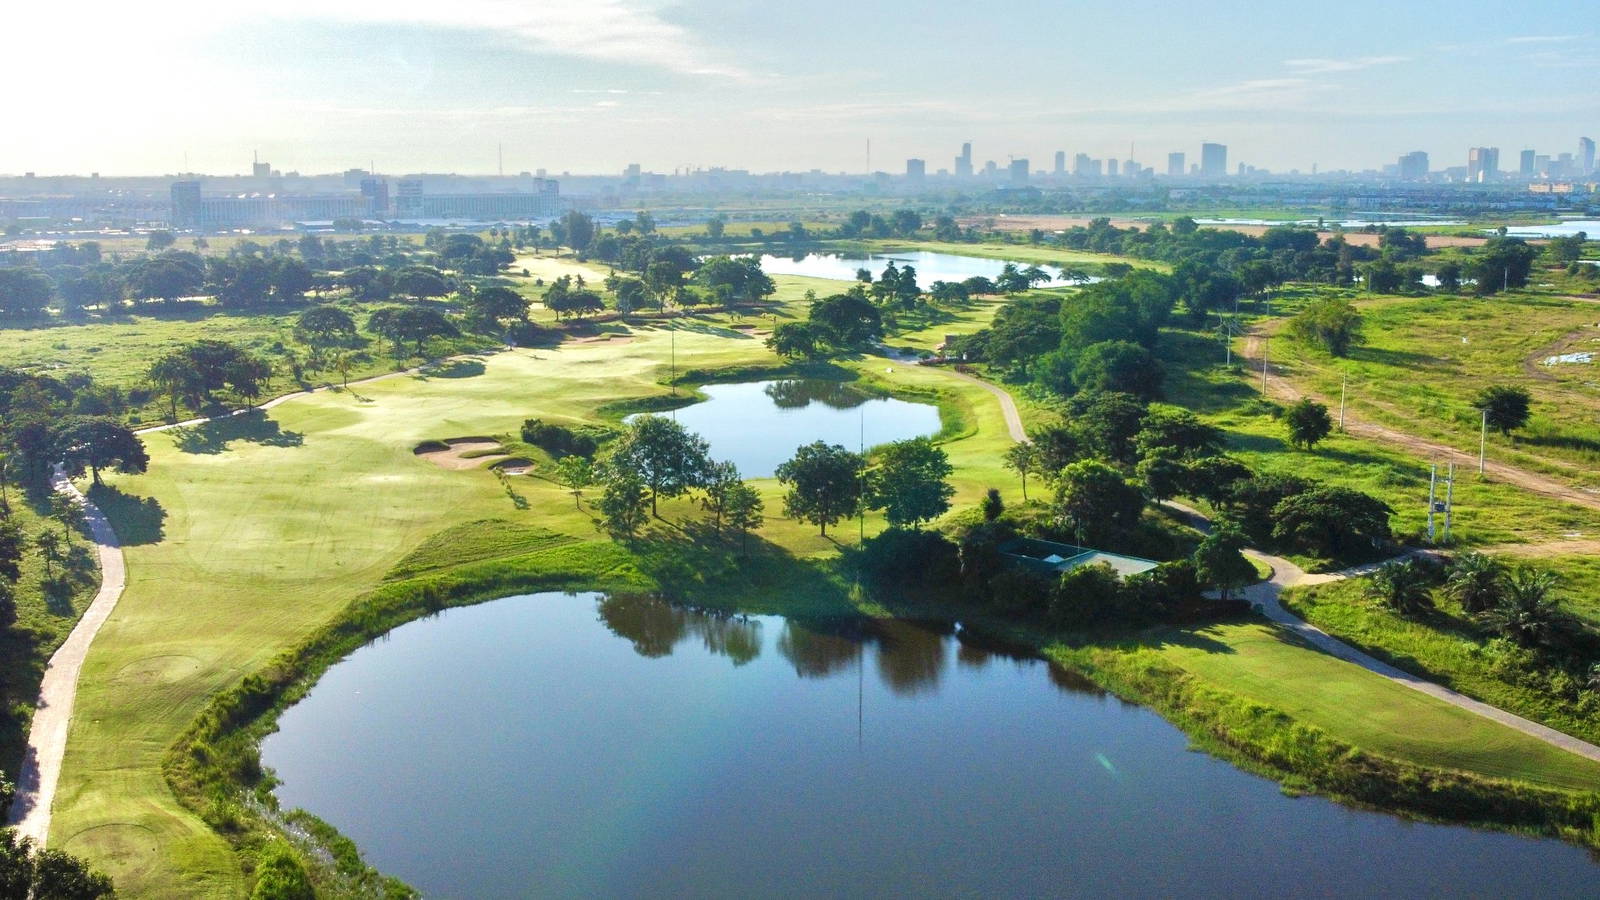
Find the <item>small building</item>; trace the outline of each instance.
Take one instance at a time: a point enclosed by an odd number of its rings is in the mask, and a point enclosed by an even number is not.
[[[1080,566],[1107,563],[1123,579],[1155,568],[1160,564],[1156,561],[1079,546],[1028,538],[1018,538],[1002,545],[999,549],[1003,555],[1039,574],[1057,576]]]

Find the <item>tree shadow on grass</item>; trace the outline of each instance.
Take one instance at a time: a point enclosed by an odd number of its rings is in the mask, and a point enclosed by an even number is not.
[[[1237,652],[1232,646],[1206,633],[1211,626],[1200,626],[1182,627],[1172,626],[1148,632],[1134,642],[1154,649],[1161,649],[1169,647],[1180,647],[1199,650],[1209,653],[1224,654],[1233,654]]]
[[[164,537],[164,524],[167,514],[159,502],[154,498],[128,494],[115,487],[101,484],[92,486],[87,497],[106,516],[117,535],[119,543],[124,546],[152,544],[160,542]]]
[[[444,378],[451,379],[477,377],[485,373],[486,367],[483,361],[473,358],[453,360],[437,366],[426,368],[415,376],[420,379],[435,378]]]
[[[235,415],[211,420],[197,425],[170,429],[175,438],[175,445],[181,452],[197,454],[218,454],[226,451],[230,442],[237,440],[273,447],[300,447],[303,443],[303,433],[282,430],[278,422],[268,417],[264,411],[257,409]]]

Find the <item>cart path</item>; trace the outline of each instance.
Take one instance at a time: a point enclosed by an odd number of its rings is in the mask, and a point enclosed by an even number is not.
[[[43,675],[24,758],[16,780],[16,796],[9,812],[8,823],[42,847],[48,837],[52,806],[74,706],[79,674],[90,644],[120,599],[125,581],[125,567],[119,540],[104,515],[77,490],[68,477],[58,471],[52,480],[54,489],[81,504],[96,548],[101,575],[101,587],[64,642],[51,657]]]

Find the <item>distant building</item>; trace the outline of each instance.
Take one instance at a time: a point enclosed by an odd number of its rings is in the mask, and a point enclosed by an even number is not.
[[[267,179],[271,177],[271,167],[270,163],[257,161],[252,163],[252,177],[259,179]]]
[[[1428,153],[1421,151],[1413,151],[1399,157],[1397,169],[1398,174],[1401,179],[1411,181],[1422,180],[1430,173]]]
[[[1119,161],[1114,158],[1108,158],[1105,162],[1105,172],[1108,177],[1116,177],[1119,173]]]
[[[972,152],[972,146],[970,141],[962,144],[961,154],[955,160],[954,169],[955,175],[959,178],[969,178],[973,175]]]
[[[390,209],[390,199],[387,179],[368,177],[362,179],[359,186],[361,195],[365,201],[366,215],[379,218],[387,217]]]
[[[926,172],[926,164],[924,159],[911,158],[906,160],[906,166],[905,170],[906,176],[909,180],[920,181],[924,179]]]
[[[1185,173],[1185,153],[1181,152],[1172,152],[1167,155],[1167,175],[1170,177],[1182,177]]]
[[[396,215],[403,218],[412,218],[421,217],[422,211],[423,183],[418,179],[402,179],[397,186],[395,209]]]
[[[1009,178],[1011,183],[1016,184],[1026,184],[1029,179],[1030,164],[1028,158],[1018,158],[1012,160],[1009,166]]]
[[[1205,177],[1221,177],[1227,174],[1227,146],[1215,143],[1202,143],[1201,148],[1200,174]]]
[[[1081,177],[1098,177],[1101,173],[1101,162],[1090,157],[1086,154],[1080,153],[1074,157],[1074,175]]]
[[[1066,174],[1066,153],[1062,149],[1054,152],[1054,174],[1057,176],[1062,176]]]
[[[1519,174],[1524,177],[1531,177],[1535,175],[1536,171],[1536,151],[1532,149],[1525,149],[1521,151],[1519,161]]]
[[[1577,162],[1579,167],[1578,174],[1583,177],[1595,172],[1596,148],[1596,142],[1588,137],[1580,137],[1578,144]]]
[[[201,185],[199,181],[178,181],[173,183],[170,190],[172,211],[172,222],[177,228],[194,228],[199,226],[201,215]]]
[[[1499,149],[1486,147],[1469,148],[1468,161],[1468,180],[1474,182],[1484,182],[1494,180],[1499,175]]]

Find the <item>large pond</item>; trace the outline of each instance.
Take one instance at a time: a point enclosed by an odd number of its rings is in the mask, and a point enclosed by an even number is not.
[[[1281,792],[1276,785],[1191,749],[1185,736],[1148,710],[1116,701],[1043,662],[1010,656],[951,626],[900,622],[871,625],[712,616],[641,598],[535,594],[454,610],[404,626],[333,667],[263,745],[264,761],[280,776],[279,800],[316,813],[356,841],[372,864],[435,897],[610,896],[1195,896],[1593,896],[1597,870],[1581,848],[1505,834],[1414,823]]]
[[[798,275],[840,280],[856,280],[858,270],[864,268],[878,278],[891,262],[899,269],[909,264],[915,269],[918,283],[925,291],[935,281],[959,282],[972,277],[997,278],[1007,261],[929,251],[905,251],[885,254],[852,255],[821,253],[810,253],[797,257],[790,256],[764,255],[760,257],[761,268],[768,274]],[[1086,283],[1099,280],[1090,276],[1067,280],[1060,277],[1061,268],[1051,265],[1040,265],[1052,278],[1041,286],[1061,286]],[[1031,264],[1024,262],[1012,262],[1021,270]]]
[[[1512,237],[1537,238],[1570,237],[1580,232],[1586,233],[1589,240],[1600,240],[1600,219],[1566,219],[1555,224],[1528,226],[1512,226],[1507,228],[1507,235]],[[1486,232],[1492,234],[1496,230]]]
[[[707,400],[673,412],[679,424],[708,440],[713,459],[735,462],[744,478],[771,477],[779,464],[791,458],[799,446],[819,440],[854,450],[909,438],[936,434],[941,426],[937,406],[892,398],[870,397],[842,382],[815,379],[792,379],[704,386]]]

